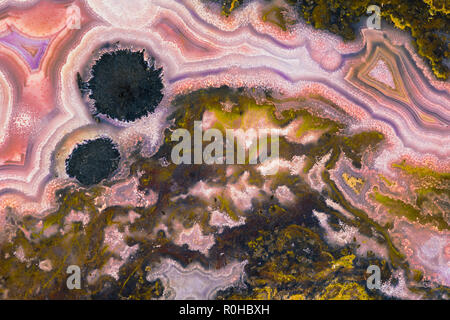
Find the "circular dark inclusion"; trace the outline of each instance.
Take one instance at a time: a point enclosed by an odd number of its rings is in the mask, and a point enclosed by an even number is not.
[[[163,97],[162,91],[164,87],[161,77],[162,68],[155,69],[154,64],[154,60],[146,61],[144,57],[144,51],[140,51],[134,52],[127,49],[123,49],[103,54],[93,67],[91,72],[92,76],[87,84],[87,88],[91,91],[89,97],[94,100],[95,114],[103,114],[120,121],[133,121],[149,114],[153,112]]]
[[[82,185],[89,186],[96,184],[110,176],[118,167],[120,159],[120,154],[113,142],[108,138],[99,138],[94,140],[89,140],[77,145],[71,154],[66,160],[66,172],[71,177],[75,177]]]

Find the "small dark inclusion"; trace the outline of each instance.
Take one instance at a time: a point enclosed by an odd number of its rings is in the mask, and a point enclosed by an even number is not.
[[[108,138],[99,138],[94,140],[89,140],[77,145],[71,154],[66,160],[66,172],[71,177],[75,177],[82,185],[89,186],[96,184],[110,176],[118,167],[120,159],[120,154],[113,142]]]
[[[89,97],[94,100],[95,114],[103,114],[120,121],[134,121],[153,112],[163,97],[162,91],[164,87],[161,77],[162,72],[162,68],[156,69],[154,66],[154,60],[146,61],[144,57],[144,51],[138,51],[134,52],[127,49],[123,49],[103,54],[96,62],[91,71],[92,77],[87,83],[87,89],[91,91]]]

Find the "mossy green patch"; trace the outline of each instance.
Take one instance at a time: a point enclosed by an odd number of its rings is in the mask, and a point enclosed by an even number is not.
[[[421,224],[431,224],[436,226],[440,230],[449,230],[449,226],[445,219],[442,215],[423,215],[419,209],[401,200],[392,198],[388,196],[384,195],[379,192],[377,188],[374,188],[372,195],[373,199],[387,208],[388,212],[392,214],[400,217],[404,217],[413,222],[417,222]]]

